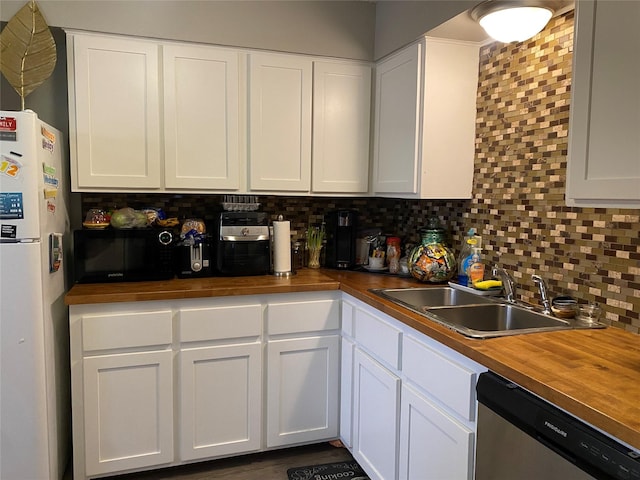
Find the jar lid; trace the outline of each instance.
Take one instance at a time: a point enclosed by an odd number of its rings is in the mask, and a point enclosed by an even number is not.
[[[387,237],[386,242],[387,244],[400,243],[400,237]]]

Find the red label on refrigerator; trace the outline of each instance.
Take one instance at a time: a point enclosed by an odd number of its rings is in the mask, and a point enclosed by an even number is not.
[[[17,126],[16,119],[17,118],[11,117],[0,117],[0,130],[3,131],[16,131]]]

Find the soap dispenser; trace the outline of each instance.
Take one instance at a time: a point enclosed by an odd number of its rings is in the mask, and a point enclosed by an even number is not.
[[[476,234],[476,228],[470,228],[464,239],[458,259],[458,283],[466,286],[469,282],[469,267],[470,267],[474,257],[474,249],[478,249],[481,248],[481,237]]]

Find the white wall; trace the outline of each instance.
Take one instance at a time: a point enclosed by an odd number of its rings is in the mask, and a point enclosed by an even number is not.
[[[365,60],[373,60],[375,18],[375,3],[367,1],[282,1],[146,0],[37,0],[47,23],[51,26],[216,44]],[[8,21],[28,0],[2,0],[0,20]]]

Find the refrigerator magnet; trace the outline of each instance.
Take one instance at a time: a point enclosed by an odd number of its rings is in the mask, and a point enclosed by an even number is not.
[[[0,163],[0,174],[13,179],[19,177],[22,169],[22,164],[17,160],[4,155],[1,156]]]
[[[56,198],[58,189],[57,188],[53,188],[45,187],[44,190],[44,198],[47,199],[54,199]]]

